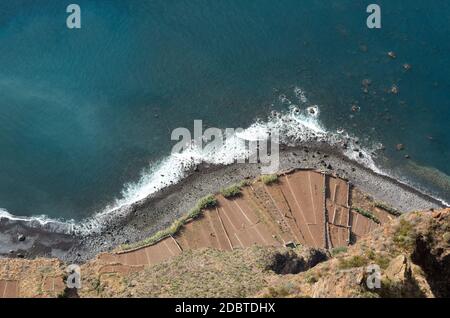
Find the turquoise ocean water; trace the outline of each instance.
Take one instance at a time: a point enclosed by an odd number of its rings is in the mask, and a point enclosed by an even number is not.
[[[375,1],[382,7],[382,30],[369,30],[366,26],[366,1],[342,0],[98,0],[76,0],[82,11],[82,29],[66,29],[66,1],[46,0],[32,1],[16,0],[0,2],[0,208],[12,214],[27,216],[45,215],[55,218],[80,220],[103,210],[117,200],[130,194],[141,177],[169,155],[172,144],[170,134],[175,127],[192,128],[194,119],[202,119],[207,127],[247,127],[258,118],[264,118],[273,110],[287,110],[279,95],[295,100],[294,88],[301,88],[310,103],[320,106],[320,123],[328,130],[344,129],[368,146],[382,142],[387,150],[375,160],[380,167],[391,174],[401,174],[405,179],[450,202],[450,40],[450,1],[392,0]],[[366,93],[362,84],[365,79],[371,80]],[[401,153],[395,149],[397,143],[406,145]],[[394,84],[399,90],[398,94],[388,93]],[[389,51],[396,52],[396,60],[386,56]],[[405,70],[404,63],[411,64],[411,70]],[[352,105],[357,105],[358,112],[352,112]]]

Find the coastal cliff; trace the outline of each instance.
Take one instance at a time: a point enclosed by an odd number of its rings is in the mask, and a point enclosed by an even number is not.
[[[318,171],[300,170],[244,182],[224,189],[214,196],[206,197],[184,217],[174,222],[171,227],[139,242],[121,246],[108,253],[101,253],[81,266],[81,287],[77,290],[66,288],[67,264],[57,259],[41,258],[33,260],[17,259],[0,259],[0,296],[5,297],[271,297],[448,297],[450,277],[450,209],[403,213],[372,199],[357,188],[350,186],[347,181]],[[366,283],[368,278],[367,265],[379,265],[381,288],[369,289]]]

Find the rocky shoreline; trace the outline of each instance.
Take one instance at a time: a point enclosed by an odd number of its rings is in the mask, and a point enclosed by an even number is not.
[[[28,222],[9,220],[5,218],[0,219],[0,257],[21,257],[25,258],[46,257],[56,257],[68,263],[82,263],[94,257],[99,253],[111,250],[121,244],[139,241],[170,225],[173,220],[183,215],[193,207],[199,198],[220,191],[220,189],[246,179],[254,178],[260,175],[260,166],[256,164],[235,164],[227,166],[200,165],[187,178],[156,193],[141,201],[120,210],[117,215],[104,216],[101,230],[85,235],[73,233],[55,232],[44,227],[36,226],[30,227]],[[348,180],[362,191],[371,195],[375,200],[384,202],[401,211],[405,212],[443,207],[442,203],[435,199],[389,177],[380,175],[342,155],[339,150],[323,144],[294,147],[281,146],[280,157],[280,171],[298,168],[310,168],[328,171]]]

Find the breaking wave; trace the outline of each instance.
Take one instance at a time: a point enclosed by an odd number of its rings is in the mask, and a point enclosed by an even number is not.
[[[22,217],[16,217],[3,210],[0,210],[0,218],[4,217],[13,220],[28,222],[34,226],[50,227],[59,231],[66,232],[89,233],[93,231],[100,231],[111,219],[127,215],[133,203],[143,200],[149,196],[166,187],[177,183],[188,176],[198,164],[228,165],[252,156],[252,150],[245,146],[245,140],[249,141],[267,139],[273,131],[278,131],[280,143],[290,146],[296,146],[314,143],[324,143],[342,150],[344,155],[380,174],[386,174],[375,165],[372,155],[380,146],[380,144],[365,148],[360,145],[357,138],[350,135],[342,129],[335,131],[328,131],[320,121],[320,106],[310,104],[303,90],[295,87],[294,94],[297,101],[293,102],[283,95],[279,95],[280,102],[287,105],[287,110],[280,112],[273,112],[265,119],[259,119],[247,128],[227,135],[220,147],[199,147],[193,142],[187,145],[182,152],[172,154],[158,162],[152,164],[143,171],[139,180],[125,185],[120,197],[112,204],[96,215],[78,223],[72,221],[66,222],[49,219],[44,216],[28,218]]]

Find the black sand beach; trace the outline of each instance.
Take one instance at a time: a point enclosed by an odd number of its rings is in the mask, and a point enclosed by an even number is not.
[[[102,217],[102,223],[99,229],[88,234],[72,233],[68,234],[55,232],[50,224],[43,226],[23,221],[11,220],[4,218],[0,219],[0,256],[32,258],[39,257],[57,257],[69,263],[82,263],[94,257],[99,253],[111,250],[121,244],[139,241],[170,225],[173,220],[183,215],[193,207],[199,198],[220,191],[220,189],[246,179],[254,178],[260,175],[260,166],[256,164],[235,164],[226,166],[212,166],[202,165],[197,167],[190,176],[178,183],[168,187],[131,206],[122,209],[116,213]],[[345,157],[336,149],[321,144],[313,147],[291,147],[281,146],[280,157],[280,171],[298,168],[310,168],[328,171],[348,180],[355,186],[375,199],[383,202],[403,212],[432,209],[442,207],[442,203],[435,199],[389,177],[380,175]]]

